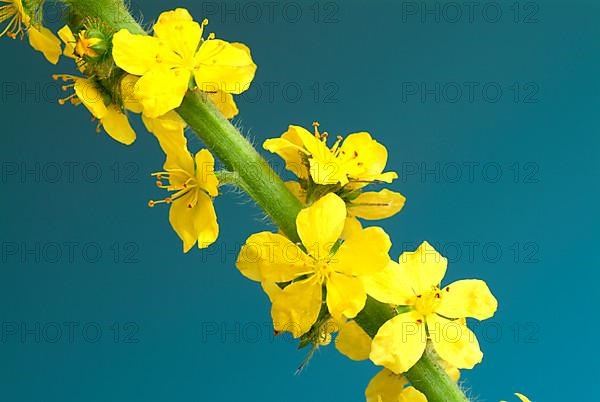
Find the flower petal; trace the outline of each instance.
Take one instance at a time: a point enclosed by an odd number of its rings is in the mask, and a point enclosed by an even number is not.
[[[61,42],[50,30],[42,26],[39,27],[39,30],[33,26],[29,26],[28,29],[29,44],[36,50],[42,52],[48,61],[53,64],[57,64],[59,58],[62,53]]]
[[[220,91],[212,93],[206,93],[207,97],[214,103],[217,108],[223,115],[227,119],[231,119],[237,115],[239,111],[232,95],[226,92]]]
[[[479,347],[479,344],[475,335],[461,320],[451,320],[441,317],[436,314],[430,314],[426,319],[429,336],[438,355],[449,363],[458,368],[470,369],[482,361],[483,355]]]
[[[202,149],[195,155],[196,179],[200,187],[207,192],[210,196],[215,197],[218,195],[218,186],[219,182],[214,172],[214,165],[215,163],[213,155],[206,149]]]
[[[58,35],[65,45],[63,53],[66,57],[75,58],[74,49],[75,49],[76,39],[69,26],[65,24],[57,33]]]
[[[515,393],[516,396],[523,402],[531,402],[529,398],[524,395],[519,393]]]
[[[74,90],[78,98],[96,119],[102,119],[108,111],[104,103],[103,96],[101,92],[90,80],[82,78],[75,78]]]
[[[313,277],[308,279],[290,284],[272,299],[272,307],[271,314],[275,330],[279,332],[290,332],[296,338],[308,332],[317,319],[322,305],[322,289],[320,283]]]
[[[169,212],[169,220],[172,227],[183,242],[183,248],[185,254],[194,246],[198,238],[195,232],[192,210],[189,206],[191,203],[193,196],[193,192],[188,192],[188,193],[174,201],[171,205]]]
[[[355,233],[342,243],[332,260],[331,264],[334,270],[352,275],[372,275],[384,269],[388,264],[390,260],[388,253],[391,247],[391,242],[389,237],[380,227],[369,227]]]
[[[371,348],[371,339],[367,333],[354,321],[349,321],[340,325],[339,332],[335,341],[335,345],[338,351],[352,360],[359,361],[368,360]]]
[[[172,203],[169,213],[169,220],[173,228],[183,242],[183,248],[186,253],[198,242],[198,248],[206,248],[216,240],[219,231],[216,214],[210,197],[199,190],[196,195],[194,191],[191,191],[176,200]],[[194,202],[194,197],[197,197],[196,203],[192,208],[188,207]]]
[[[400,267],[408,282],[416,294],[429,290],[434,286],[438,286],[443,278],[445,274],[447,266],[447,259],[442,256],[427,242],[423,242],[414,252],[404,252],[399,258]]]
[[[345,222],[343,231],[340,237],[345,240],[355,235],[363,230],[362,225],[358,219],[352,216],[347,216]]]
[[[408,382],[404,376],[396,374],[384,367],[369,383],[365,392],[366,402],[398,402],[400,396]]]
[[[411,386],[405,388],[398,398],[398,402],[427,402],[427,400],[426,396],[415,388]]]
[[[414,295],[410,286],[406,283],[397,263],[393,261],[389,261],[388,265],[381,271],[372,275],[364,276],[360,276],[365,287],[367,294],[381,302],[396,305],[408,305],[410,300]]]
[[[129,73],[140,76],[144,75],[153,69],[159,67],[161,49],[160,40],[154,37],[145,35],[136,35],[131,33],[126,29],[122,29],[114,35],[112,42],[113,46],[112,53],[115,62],[117,66]]]
[[[264,149],[277,154],[286,162],[286,169],[292,172],[298,177],[305,180],[308,176],[308,170],[304,161],[305,156],[308,152],[303,149],[303,142],[299,133],[301,130],[309,134],[304,128],[297,126],[290,125],[287,131],[279,138],[267,139],[263,144]]]
[[[132,144],[136,138],[136,134],[129,122],[127,115],[120,110],[115,104],[107,106],[107,111],[101,121],[103,127],[110,137],[123,144],[128,145]]]
[[[281,235],[268,232],[260,232],[249,237],[242,248],[238,257],[236,265],[242,274],[251,279],[257,281],[280,282],[288,282],[293,280],[302,275],[311,273],[312,269],[308,266],[309,258],[299,247]]]
[[[299,183],[295,181],[288,181],[284,183],[285,185],[292,194],[301,201],[304,206],[306,202],[306,191],[301,187],[300,183]]]
[[[217,221],[217,216],[214,207],[212,198],[201,191],[197,191],[197,200],[196,204],[192,209],[194,228],[195,235],[198,243],[198,248],[206,248],[210,245],[215,242],[218,237],[219,231],[219,227]]]
[[[410,311],[398,315],[391,319],[381,326],[372,343],[370,358],[375,364],[383,366],[399,374],[407,371],[420,359],[426,347],[427,339],[423,317],[414,311]]]
[[[404,196],[399,193],[385,189],[379,192],[366,192],[361,194],[355,199],[348,204],[348,209],[351,214],[360,218],[371,220],[384,219],[392,216],[399,212],[404,206],[406,199]]]
[[[497,309],[498,303],[485,282],[481,280],[459,280],[445,287],[439,308],[437,309],[437,313],[449,318],[460,318],[471,317],[482,320],[492,317]]]
[[[131,111],[135,113],[142,113],[143,107],[139,100],[137,96],[139,89],[138,85],[139,77],[130,74],[126,74],[120,81],[121,96],[123,105],[126,109]]]
[[[366,302],[366,293],[361,281],[359,279],[345,275],[336,273],[332,273],[329,277],[326,283],[327,292],[326,297],[327,304],[329,311],[333,317],[337,319],[348,318],[353,318],[363,309]]]
[[[182,8],[178,8],[174,10],[163,12],[159,17],[153,28],[155,37],[157,37],[166,44],[170,50],[177,53],[184,60],[192,60],[200,42],[203,30],[199,23],[195,22],[187,10]]]
[[[339,238],[343,230],[346,216],[346,210],[344,201],[332,192],[317,201],[309,207],[301,210],[296,219],[298,233],[305,247],[311,255],[317,259],[321,259],[325,258],[329,255],[330,251]]]
[[[171,112],[157,118],[153,118],[143,115],[142,118],[147,129],[154,134],[166,156],[164,167],[167,170],[182,170],[186,172],[188,177],[194,175],[194,160],[187,147],[187,141],[183,129],[185,124],[175,112]]]
[[[379,180],[389,182],[398,176],[394,173],[382,174],[386,164],[388,155],[387,150],[384,146],[373,139],[369,133],[365,132],[351,134],[345,139],[340,149],[340,154],[345,166],[349,176],[359,181],[350,184],[350,188],[359,188],[363,187],[372,181]]]
[[[187,91],[190,76],[188,71],[178,68],[174,69],[158,68],[150,71],[143,75],[138,82],[138,92],[137,96],[143,106],[144,114],[150,117],[155,118],[179,107]]]
[[[245,91],[250,85],[255,75],[256,67],[252,59],[248,48],[240,44],[233,44],[222,40],[214,39],[203,41],[196,55],[195,60],[197,67],[194,73],[196,84],[202,91],[216,87],[223,91],[234,94],[239,94]]]
[[[348,182],[347,173],[340,164],[331,151],[327,146],[326,142],[319,139],[302,127],[290,126],[296,128],[295,132],[308,152],[310,166],[309,170],[313,181],[318,184],[334,184],[339,183],[343,186]]]

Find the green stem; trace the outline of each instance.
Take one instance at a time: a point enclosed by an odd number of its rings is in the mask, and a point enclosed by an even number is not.
[[[458,385],[450,378],[442,367],[437,363],[438,359],[435,352],[429,344],[427,349],[419,361],[410,369],[404,375],[412,384],[417,389],[426,395],[428,402],[468,402],[468,399],[460,389]],[[369,336],[374,337],[377,333],[378,329],[387,321],[393,317],[397,313],[388,305],[377,301],[369,297],[363,311],[357,316],[355,320],[365,331]]]
[[[186,122],[196,133],[206,145],[224,164],[227,168],[237,173],[245,185],[245,189],[257,204],[270,216],[273,221],[286,236],[295,242],[299,241],[296,229],[296,216],[302,207],[301,203],[287,188],[281,179],[255,149],[219,111],[214,106],[211,101],[200,94],[195,92],[189,92],[185,97],[182,104],[177,111]]]
[[[146,34],[145,30],[141,27],[133,17],[125,4],[123,0],[57,0],[66,4],[72,12],[69,17],[73,20],[77,21],[81,21],[88,17],[92,17],[108,23],[118,30],[124,28],[135,34]]]
[[[208,99],[197,93],[190,91],[177,111],[209,149],[224,163],[227,168],[238,175],[243,188],[270,217],[286,236],[295,242],[299,241],[296,229],[296,216],[303,206],[287,188],[281,179],[251,145],[228,120],[223,117]],[[405,374],[416,388],[425,394],[429,402],[468,402],[467,398],[436,362],[436,356],[429,347],[418,363]],[[146,33],[128,12],[122,0],[62,0],[69,5],[77,18],[94,17],[102,20],[117,30],[123,28],[129,29],[133,33],[141,34]],[[396,314],[389,306],[369,298],[365,308],[355,320],[373,338],[379,327]]]

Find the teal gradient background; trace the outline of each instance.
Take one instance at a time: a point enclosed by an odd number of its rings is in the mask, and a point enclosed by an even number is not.
[[[224,39],[247,43],[259,68],[252,88],[237,101],[241,112],[235,121],[256,145],[285,131],[288,124],[310,125],[314,119],[333,135],[367,130],[389,149],[388,168],[401,174],[392,187],[408,198],[402,213],[380,224],[393,236],[393,258],[427,239],[451,259],[447,280],[476,277],[486,280],[501,303],[497,315],[486,323],[472,323],[485,353],[483,364],[463,373],[462,381],[476,401],[510,400],[513,391],[521,391],[536,401],[590,401],[599,377],[596,333],[598,264],[597,242],[599,184],[600,31],[597,1],[481,2],[471,15],[464,3],[457,3],[462,16],[444,2],[427,2],[432,13],[422,13],[422,2],[180,2],[141,1],[133,4],[134,12],[150,24],[166,7],[186,6],[197,19],[210,18],[209,29]],[[289,338],[271,336],[268,301],[258,285],[243,278],[234,267],[237,250],[249,234],[265,229],[266,218],[244,195],[228,189],[215,201],[221,228],[220,240],[208,250],[182,254],[180,241],[169,226],[166,208],[147,208],[147,200],[162,196],[149,175],[162,167],[163,156],[154,139],[133,119],[139,138],[132,147],[123,147],[104,134],[97,134],[85,108],[57,105],[58,87],[49,77],[53,72],[74,72],[66,58],[54,68],[23,42],[1,38],[0,230],[0,400],[8,402],[183,401],[361,401],[368,381],[379,370],[367,362],[351,363],[331,347],[321,348],[301,375],[293,375],[305,355]],[[196,151],[203,145],[189,133],[191,148]],[[280,172],[282,163],[269,155]]]

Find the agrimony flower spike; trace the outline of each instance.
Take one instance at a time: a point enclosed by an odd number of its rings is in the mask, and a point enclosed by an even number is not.
[[[24,4],[22,0],[0,0],[4,5],[0,6],[0,24],[8,21],[4,27],[0,29],[0,37],[5,35],[14,39],[18,37],[22,38],[26,32],[31,46],[36,50],[42,52],[47,60],[53,64],[57,63],[62,52],[60,40],[48,29],[44,27],[38,19],[42,14],[41,9],[43,1],[36,4]]]
[[[256,66],[252,60],[249,49],[245,45],[238,43],[230,43],[215,38],[212,34],[203,40],[203,29],[209,21],[204,20],[202,24],[195,22],[187,10],[179,8],[175,10],[162,13],[154,27],[154,36],[135,35],[123,28],[113,36],[113,57],[117,66],[129,73],[141,77],[137,95],[144,108],[144,114],[152,118],[160,116],[179,107],[187,90],[195,88],[212,95],[211,99],[222,109],[227,118],[238,112],[231,94],[240,94],[248,88],[255,74]]]
[[[440,283],[446,272],[447,262],[432,246],[425,242],[414,252],[406,252],[401,255],[399,264],[389,264],[381,274],[363,278],[365,286],[371,296],[382,302],[405,307],[406,311],[399,314],[382,325],[373,340],[370,357],[373,362],[397,373],[407,372],[419,359],[425,350],[428,339],[432,342],[434,349],[441,358],[457,368],[471,368],[482,360],[483,355],[475,336],[466,325],[466,317],[471,317],[481,320],[492,317],[497,308],[497,301],[491,293],[487,285],[482,280],[460,280],[441,288]]]
[[[262,283],[272,302],[272,315],[275,331],[287,331],[298,337],[308,332],[318,319],[323,302],[323,290],[328,311],[335,319],[354,318],[364,307],[367,295],[359,277],[379,273],[389,262],[388,252],[391,246],[390,239],[381,228],[372,227],[358,231],[343,242],[339,241],[346,217],[346,209],[343,200],[331,192],[299,213],[296,220],[299,236],[302,241],[302,248],[281,235],[268,232],[262,232],[251,236],[243,247],[237,261],[237,268],[248,278]]]
[[[217,239],[219,231],[216,214],[211,200],[218,195],[218,180],[214,172],[214,158],[208,150],[202,148],[193,158],[187,148],[187,142],[182,131],[157,130],[154,133],[166,155],[163,171],[152,174],[157,180],[157,186],[170,192],[169,196],[161,200],[148,202],[150,207],[160,203],[170,204],[169,219],[171,225],[183,242],[183,251],[188,252],[197,242],[198,248],[206,248]]]

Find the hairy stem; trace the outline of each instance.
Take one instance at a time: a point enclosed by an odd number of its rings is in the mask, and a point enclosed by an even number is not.
[[[299,241],[296,229],[296,217],[302,206],[300,202],[287,188],[281,179],[253,147],[228,120],[224,118],[208,99],[196,92],[189,92],[177,111],[198,136],[235,176],[227,177],[231,179],[240,179],[241,186],[268,215],[286,236],[295,242]],[[468,399],[437,363],[435,354],[429,347],[417,364],[405,374],[415,387],[426,395],[429,402],[468,402]],[[128,11],[122,0],[62,0],[70,7],[76,18],[94,17],[102,20],[116,30],[125,28],[134,33],[141,34],[145,33]],[[388,306],[369,298],[367,304],[355,321],[372,337],[377,333],[378,328],[396,313]]]
[[[222,114],[213,106],[212,102],[197,92],[189,92],[186,96],[178,111],[181,116],[203,141],[210,150],[231,170],[237,173],[245,185],[244,188],[253,199],[271,218],[283,233],[293,241],[299,241],[296,229],[295,219],[302,206],[301,202],[287,189],[284,183],[254,148]]]

